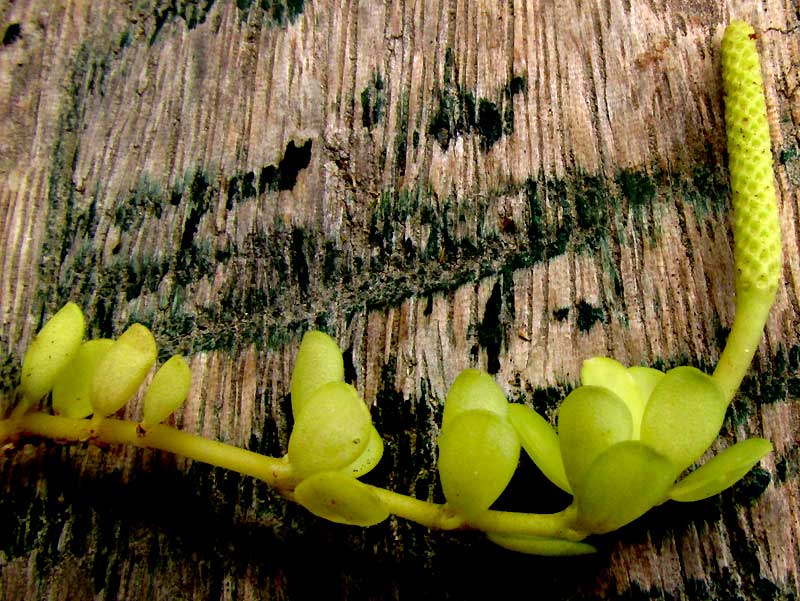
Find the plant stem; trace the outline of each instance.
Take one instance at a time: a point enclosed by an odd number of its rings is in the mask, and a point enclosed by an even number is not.
[[[750,366],[753,357],[762,337],[767,318],[775,296],[775,291],[752,290],[748,293],[738,294],[734,321],[724,349],[713,375],[715,379],[721,387],[728,403],[732,400]]]
[[[129,444],[137,447],[159,449],[224,468],[257,478],[276,488],[293,488],[297,481],[288,462],[278,458],[269,457],[230,445],[208,439],[161,424],[150,426],[145,430],[137,422],[107,418],[79,419],[33,412],[17,418],[16,433],[45,437],[61,441],[94,441],[112,444]],[[4,427],[10,420],[0,421],[0,433]]]
[[[31,435],[67,442],[89,441],[110,444],[126,444],[138,447],[162,450],[227,469],[262,480],[289,498],[293,498],[292,490],[299,483],[287,459],[270,457],[192,434],[161,424],[144,428],[137,422],[110,418],[79,419],[33,412],[0,421],[0,442],[21,435]],[[475,517],[468,519],[454,512],[446,504],[436,504],[374,486],[369,486],[392,514],[418,523],[429,528],[439,530],[473,529],[489,532],[531,535],[579,540],[586,536],[570,527],[575,515],[572,507],[556,514],[532,514],[488,510]]]
[[[510,512],[489,510],[477,517],[470,520],[468,526],[472,528],[488,532],[528,535],[555,538],[559,538],[576,541],[582,540],[588,535],[571,527],[576,515],[575,505],[571,505],[561,512],[550,514],[533,514],[518,512]]]
[[[572,528],[576,509],[572,506],[560,512],[552,514],[534,514],[515,512],[488,510],[471,518],[466,518],[454,512],[446,505],[427,502],[377,487],[371,487],[391,513],[433,529],[442,530],[470,529],[488,532],[539,536],[577,540],[583,539],[586,535]]]
[[[370,487],[392,514],[418,523],[431,529],[440,530],[453,530],[466,527],[466,519],[451,511],[446,505],[428,502],[406,495],[374,486]]]

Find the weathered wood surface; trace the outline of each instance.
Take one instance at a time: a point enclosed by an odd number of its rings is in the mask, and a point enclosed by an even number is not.
[[[800,8],[789,0],[713,3],[685,1],[409,0],[390,3],[342,1],[17,1],[0,5],[4,37],[0,49],[0,302],[3,388],[8,392],[18,376],[21,354],[44,317],[69,298],[86,307],[92,336],[115,334],[134,319],[151,325],[164,351],[188,354],[196,381],[178,422],[184,429],[267,453],[281,454],[287,446],[289,370],[301,333],[313,325],[333,332],[345,350],[349,376],[370,402],[388,452],[372,481],[440,500],[434,471],[436,426],[446,388],[464,366],[487,367],[510,395],[549,414],[577,378],[582,358],[607,353],[629,364],[714,366],[733,312],[733,274],[718,42],[727,21],[748,18],[760,32],[785,241],[784,280],[752,373],[726,421],[718,449],[746,436],[767,436],[777,449],[734,490],[701,504],[664,506],[635,524],[600,541],[601,553],[589,559],[549,560],[506,553],[473,534],[440,534],[397,520],[366,530],[324,524],[250,479],[156,453],[32,442],[4,452],[0,459],[0,599],[85,599],[498,598],[515,584],[541,598],[795,599],[799,587],[800,275],[797,202],[800,183]],[[501,502],[517,509],[548,510],[563,502],[526,463]]]

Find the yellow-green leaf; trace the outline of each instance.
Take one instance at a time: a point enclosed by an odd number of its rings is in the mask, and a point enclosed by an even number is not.
[[[309,331],[303,337],[294,365],[291,384],[291,399],[293,415],[297,417],[315,390],[324,384],[344,380],[344,367],[342,354],[337,343],[328,335],[319,331]]]
[[[321,471],[341,470],[356,460],[365,450],[370,439],[371,417],[367,408],[354,387],[344,382],[331,382],[321,386],[313,393],[296,419],[289,441],[288,454],[291,465],[298,476],[302,478]]]
[[[581,386],[570,393],[560,406],[557,419],[560,448],[566,474],[573,492],[585,472],[600,454],[612,445],[631,438],[633,429],[631,413],[626,403],[618,396],[607,388],[594,386]]]
[[[509,404],[509,420],[519,436],[522,446],[537,466],[547,478],[564,491],[570,493],[572,492],[565,472],[558,436],[551,424],[531,408],[520,404]]]
[[[370,429],[369,440],[365,449],[351,464],[341,470],[342,472],[348,474],[353,477],[358,478],[364,475],[373,469],[379,462],[383,455],[384,445],[382,438],[373,425]]]
[[[563,539],[516,534],[487,533],[490,541],[504,548],[514,551],[528,554],[544,556],[575,556],[595,553],[597,549],[588,543]]]
[[[180,406],[186,398],[191,384],[191,370],[181,355],[174,355],[161,366],[155,374],[145,394],[144,401],[144,412],[143,425],[148,426],[162,422]]]
[[[583,362],[581,372],[581,383],[585,386],[598,386],[606,388],[614,393],[625,402],[631,414],[633,427],[632,438],[638,437],[639,430],[646,399],[643,395],[635,379],[626,367],[616,360],[606,357],[593,357]]]
[[[655,387],[665,375],[665,373],[657,369],[641,366],[633,366],[627,370],[635,380],[640,391],[646,408],[647,402]]]
[[[92,414],[93,410],[90,400],[91,384],[96,368],[114,343],[112,339],[95,339],[84,342],[79,348],[74,358],[67,368],[61,371],[54,383],[52,393],[52,401],[54,413],[72,418],[84,418]]]
[[[135,394],[155,362],[157,355],[156,342],[150,330],[141,324],[135,323],[128,328],[112,345],[96,367],[91,386],[90,399],[94,414],[103,417],[113,414],[125,405]]]
[[[389,516],[389,511],[376,494],[366,485],[352,477],[337,471],[327,471],[315,474],[302,481],[295,489],[295,499],[313,514],[333,522],[364,527],[373,525],[383,521]]]
[[[686,502],[696,501],[713,496],[730,487],[748,473],[753,466],[757,464],[760,459],[772,451],[772,444],[767,440],[759,438],[751,438],[737,443],[723,451],[681,480],[670,489],[669,497],[675,501]]]
[[[599,456],[586,473],[584,477],[574,488],[578,513],[577,528],[590,533],[601,534],[615,530],[636,519],[664,499],[678,472],[669,460],[640,442],[634,441],[625,441],[612,446]]]
[[[448,391],[445,402],[442,420],[442,428],[446,427],[456,416],[466,411],[475,410],[486,410],[504,418],[508,412],[508,403],[504,392],[491,376],[487,373],[476,369],[465,369],[457,377]]]
[[[81,345],[85,328],[85,319],[81,310],[75,303],[69,302],[48,320],[31,343],[23,359],[21,377],[21,391],[28,403],[37,402],[52,389],[55,379],[64,368],[72,361]]]
[[[640,440],[666,457],[681,471],[699,459],[714,441],[722,425],[727,407],[727,402],[721,389],[713,378],[692,367],[682,366],[671,370],[661,379],[652,392],[643,417]]]
[[[487,410],[470,410],[457,415],[442,431],[438,441],[439,453],[437,466],[444,494],[450,506],[468,516],[473,516],[489,508],[506,487],[518,465],[520,445],[516,432],[506,420]]]

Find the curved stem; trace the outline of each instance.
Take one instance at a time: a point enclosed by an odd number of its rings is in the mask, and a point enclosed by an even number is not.
[[[283,460],[267,456],[181,431],[162,424],[149,426],[146,430],[136,422],[108,418],[78,419],[32,412],[18,418],[15,425],[15,434],[28,434],[63,441],[95,441],[111,444],[127,444],[144,448],[159,449],[258,478],[277,488],[292,488],[297,482],[288,463]],[[3,425],[7,425],[11,420],[0,421],[0,433]]]
[[[469,527],[487,532],[529,535],[564,539],[576,541],[586,538],[587,534],[571,528],[577,513],[573,504],[562,511],[552,514],[534,514],[488,510],[476,518],[469,521]]]
[[[417,499],[411,496],[391,491],[375,486],[369,486],[392,514],[418,523],[431,529],[440,530],[454,530],[466,527],[466,520],[449,509],[446,505],[433,503]]]
[[[131,421],[109,418],[78,419],[33,412],[0,421],[0,442],[21,435],[33,435],[68,442],[89,441],[110,444],[126,444],[138,447],[162,450],[260,479],[292,500],[292,490],[300,482],[285,459],[271,457],[181,431],[162,424],[143,428],[141,424]],[[476,517],[468,519],[454,512],[445,504],[436,504],[374,486],[369,486],[392,514],[438,530],[474,529],[489,532],[522,534],[580,540],[586,536],[570,527],[575,515],[572,507],[555,514],[531,514],[488,510]]]
[[[761,340],[769,312],[775,297],[775,291],[766,291],[754,290],[749,293],[739,294],[737,300],[734,321],[724,349],[713,375],[713,377],[721,387],[728,402],[732,400],[750,366],[752,359]]]

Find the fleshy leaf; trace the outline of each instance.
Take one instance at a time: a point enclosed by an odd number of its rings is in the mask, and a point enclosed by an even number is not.
[[[751,438],[737,443],[723,451],[674,485],[668,494],[671,499],[682,502],[689,502],[701,500],[715,495],[736,483],[763,457],[773,450],[772,444],[767,440],[759,438]]]
[[[344,366],[342,354],[337,343],[328,335],[319,331],[309,331],[303,336],[294,365],[291,383],[291,401],[293,414],[296,419],[315,389],[326,383],[344,381]]]
[[[678,472],[669,460],[647,446],[637,441],[625,441],[612,446],[598,457],[575,488],[575,495],[578,511],[577,528],[591,533],[600,534],[613,531],[638,518],[655,505],[663,501]]]
[[[565,471],[558,437],[555,430],[548,421],[531,408],[520,404],[509,404],[509,420],[519,436],[522,446],[537,466],[548,479],[561,489],[571,494],[571,489]]]
[[[468,516],[475,515],[487,509],[500,495],[508,484],[518,464],[520,449],[520,444],[516,433],[509,423],[492,412],[484,410],[470,410],[457,416],[444,428],[438,441],[439,453],[437,466],[444,494],[449,505]]]
[[[75,303],[69,302],[47,321],[31,343],[23,358],[20,388],[27,402],[32,403],[38,401],[50,391],[57,376],[73,360],[81,345],[85,328],[85,319],[81,310]]]
[[[112,339],[95,339],[84,342],[79,349],[69,366],[60,373],[54,382],[52,394],[53,411],[57,414],[72,418],[84,418],[92,414],[93,410],[90,400],[91,384],[96,368],[114,343]]]
[[[366,485],[352,477],[337,471],[327,471],[315,474],[302,481],[295,489],[295,499],[313,514],[333,522],[364,527],[373,525],[383,521],[389,516],[389,512],[378,496]]]
[[[487,533],[489,540],[502,547],[513,551],[542,556],[570,556],[585,555],[594,553],[598,550],[591,545],[583,542],[573,541],[564,539],[515,534]]]
[[[364,475],[373,469],[379,462],[382,457],[384,449],[384,443],[379,433],[374,426],[370,428],[369,440],[365,449],[351,464],[341,470],[342,472],[350,475],[351,477],[358,478]]]
[[[444,406],[442,421],[442,428],[446,428],[449,423],[458,415],[468,410],[486,410],[504,418],[508,412],[508,403],[504,392],[488,373],[475,369],[465,369],[457,377],[448,391]]]
[[[176,410],[185,400],[191,384],[191,370],[181,355],[174,355],[161,366],[155,374],[145,394],[144,401],[144,413],[143,424],[146,426],[160,423]]]
[[[633,429],[631,413],[624,401],[607,388],[592,386],[581,386],[568,395],[561,405],[558,414],[558,435],[565,471],[573,492],[585,472],[600,454],[612,445],[631,438]]]
[[[291,465],[299,477],[304,478],[316,472],[342,469],[356,460],[367,447],[370,437],[371,417],[367,408],[355,388],[344,382],[332,382],[321,386],[313,393],[296,419],[289,441],[288,454]]]
[[[616,360],[606,357],[593,357],[583,362],[581,372],[581,381],[584,386],[599,386],[609,389],[625,402],[632,416],[633,430],[632,438],[637,438],[645,405],[646,399],[642,394],[636,380],[626,367]]]
[[[113,414],[125,405],[134,395],[155,362],[157,355],[156,342],[150,330],[141,324],[135,322],[114,342],[97,366],[92,381],[90,398],[94,414],[103,417]]]
[[[669,370],[653,390],[644,413],[640,440],[668,458],[680,472],[699,459],[716,438],[722,425],[728,404],[720,387],[713,378],[692,367],[685,366]]]
[[[665,375],[665,373],[657,369],[641,366],[633,366],[627,370],[637,383],[646,407],[647,402],[655,387]]]

